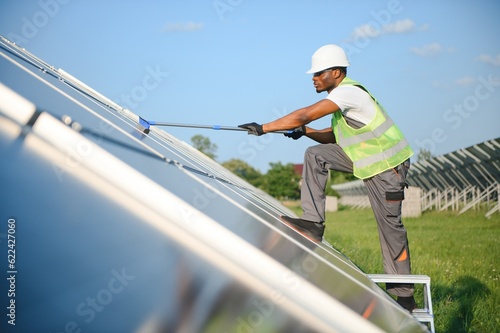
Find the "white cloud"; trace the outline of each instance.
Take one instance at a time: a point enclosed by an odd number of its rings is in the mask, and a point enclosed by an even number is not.
[[[352,32],[350,36],[350,40],[355,40],[359,38],[367,38],[365,37],[374,38],[388,34],[399,34],[410,33],[408,32],[427,30],[427,24],[417,29],[415,22],[410,19],[403,19],[405,20],[400,20],[387,24],[381,25],[374,21],[362,25],[355,28]]]
[[[468,86],[473,84],[477,82],[477,79],[473,77],[467,76],[465,77],[460,78],[456,80],[455,79],[455,83],[462,86]]]
[[[425,45],[421,47],[415,47],[411,48],[411,52],[412,52],[417,55],[425,57],[429,57],[436,56],[442,52],[443,48],[440,44],[436,43],[430,43],[432,44]]]
[[[415,24],[412,20],[408,19],[404,19],[406,20],[400,20],[393,23],[388,24],[382,27],[384,32],[385,33],[390,34],[388,33],[397,34],[411,32],[416,30],[415,28]]]
[[[189,21],[190,22],[186,22],[172,23],[173,22],[166,23],[162,30],[162,32],[190,32],[194,31],[201,30],[204,28],[204,24],[201,22],[198,23]]]
[[[381,31],[376,29],[375,27],[369,24],[365,24],[363,25],[355,28],[353,32],[351,33],[351,37],[352,39],[356,39],[360,37],[376,37],[380,35]]]
[[[490,65],[496,66],[500,66],[500,54],[495,55],[497,56],[492,56],[487,54],[483,54],[476,58],[480,61]]]

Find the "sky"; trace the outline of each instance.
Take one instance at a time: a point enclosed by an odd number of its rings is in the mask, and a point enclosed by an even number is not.
[[[186,1],[26,0],[22,1],[0,1],[0,33],[56,68],[61,68],[99,92],[147,120],[174,123],[231,126],[250,122],[265,123],[325,98],[327,93],[317,94],[312,84],[312,75],[304,73],[310,68],[312,54],[324,44],[338,44],[345,49],[350,61],[348,76],[362,83],[381,103],[405,135],[416,154],[424,148],[436,156],[500,137],[500,0],[434,0],[346,1],[308,0],[270,1],[228,0]],[[194,135],[201,134],[217,145],[216,160],[221,163],[233,159],[241,159],[263,173],[269,169],[270,163],[302,163],[305,149],[317,143],[305,137],[295,141],[280,134],[269,134],[259,137],[236,131],[164,127],[167,132],[188,143]],[[330,117],[325,117],[308,125],[319,129],[329,127]]]

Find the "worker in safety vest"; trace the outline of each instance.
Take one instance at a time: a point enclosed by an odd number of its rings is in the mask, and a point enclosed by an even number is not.
[[[329,169],[353,174],[364,181],[375,217],[377,221],[385,274],[411,274],[410,255],[406,230],[401,220],[401,211],[407,172],[410,165],[409,159],[414,153],[403,135],[374,96],[361,84],[347,77],[347,68],[350,64],[344,50],[339,46],[330,44],[320,48],[312,55],[312,67],[307,73],[313,74],[313,83],[317,93],[326,91],[328,96],[315,104],[299,109],[274,121],[262,125],[254,122],[238,126],[248,130],[249,134],[262,135],[269,132],[294,129],[291,133],[285,135],[296,140],[304,135],[320,143],[307,149],[305,153],[301,192],[301,201],[303,212],[301,218],[282,216],[282,221],[316,241],[321,241],[324,232],[325,210],[325,188],[328,178]],[[397,302],[409,311],[415,309],[412,284],[387,284],[387,291],[397,296]],[[319,130],[306,126],[310,121],[332,114],[331,127]]]

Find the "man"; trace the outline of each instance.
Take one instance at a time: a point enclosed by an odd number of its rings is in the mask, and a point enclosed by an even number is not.
[[[265,124],[249,123],[238,126],[248,130],[249,134],[260,135],[275,131],[294,129],[292,133],[284,135],[296,139],[304,135],[320,143],[307,149],[305,153],[301,194],[303,213],[302,218],[280,217],[284,222],[314,240],[321,241],[324,232],[325,210],[325,189],[329,169],[353,174],[364,181],[375,217],[377,221],[385,274],[411,274],[410,255],[406,231],[401,220],[401,209],[406,183],[406,174],[409,168],[409,157],[413,155],[413,151],[401,132],[375,98],[359,83],[347,77],[347,68],[350,64],[344,51],[340,46],[330,44],[320,48],[312,55],[312,67],[307,73],[313,74],[313,83],[317,93],[327,92],[328,96],[315,104],[299,109],[281,118]],[[387,284],[387,291],[397,296],[398,303],[411,312],[415,307],[412,284]],[[315,120],[332,114],[332,126],[321,130],[316,130],[305,125]]]

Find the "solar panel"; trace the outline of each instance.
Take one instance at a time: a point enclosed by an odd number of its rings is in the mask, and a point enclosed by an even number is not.
[[[284,225],[278,220],[281,214],[294,215],[276,200],[237,177],[212,160],[163,130],[155,127],[146,135],[139,128],[139,116],[115,103],[62,70],[52,66],[2,37],[0,43],[0,145],[2,171],[0,178],[4,191],[1,207],[3,240],[15,239],[16,257],[9,266],[2,266],[4,273],[12,277],[15,296],[2,291],[2,304],[14,304],[1,323],[2,331],[95,332],[423,332],[427,329],[401,308],[348,259],[325,242],[317,244]]]
[[[454,187],[458,190],[463,190],[471,186],[484,190],[493,184],[498,183],[500,179],[500,170],[498,167],[500,160],[500,138],[496,138],[440,156],[435,157],[429,160],[420,161],[413,164],[410,170],[408,178],[411,185],[418,186],[426,190],[434,188],[444,190],[449,187]]]
[[[452,187],[460,191],[473,187],[484,190],[498,183],[500,179],[500,138],[498,138],[475,145],[429,159],[412,163],[407,177],[408,183],[412,186],[416,186],[428,191],[433,189],[446,190]],[[342,195],[366,195],[366,190],[364,184],[359,181],[354,181],[335,185],[332,187]]]

